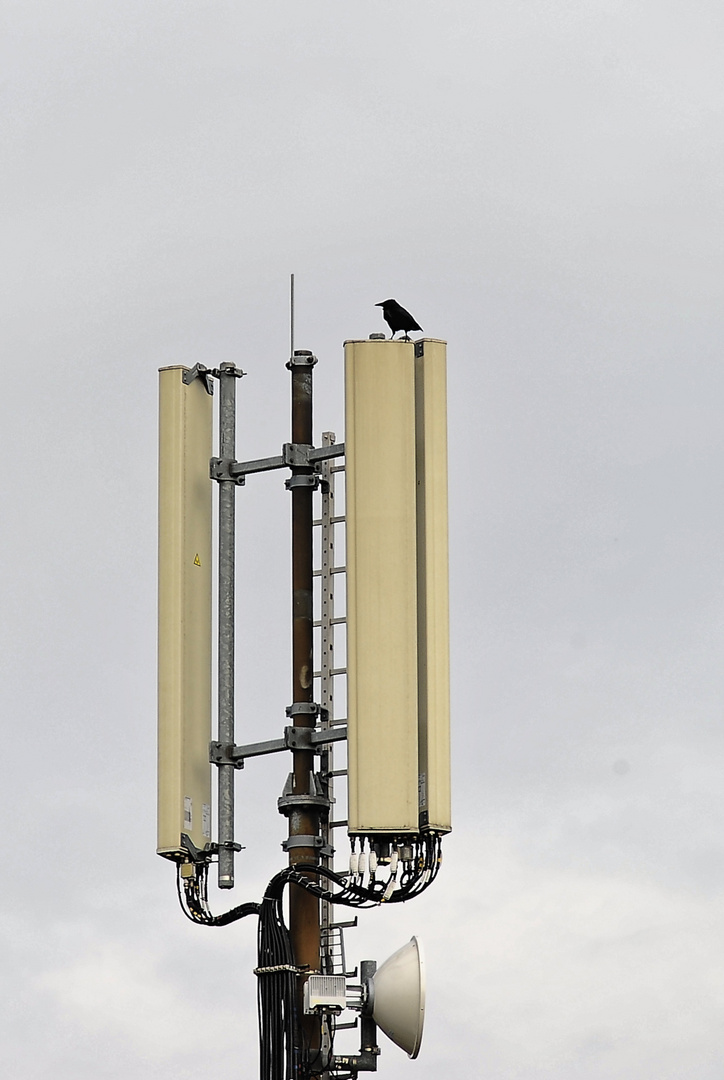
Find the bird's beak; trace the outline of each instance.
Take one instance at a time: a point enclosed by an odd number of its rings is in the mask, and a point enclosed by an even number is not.
[[[382,302],[374,305],[374,306],[378,306],[383,307],[384,305],[384,303]]]

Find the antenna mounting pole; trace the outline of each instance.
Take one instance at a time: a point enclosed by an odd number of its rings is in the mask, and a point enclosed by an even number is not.
[[[314,660],[313,649],[313,493],[318,481],[312,463],[292,465],[292,475],[285,483],[292,493],[292,674],[293,704],[290,711],[295,728],[315,728],[316,718],[313,697]],[[290,797],[280,800],[289,822],[289,837],[287,844],[290,864],[301,862],[317,862],[319,858],[321,803],[327,801],[316,792],[313,750],[294,749]],[[290,933],[295,962],[298,967],[318,972],[320,968],[320,936],[319,901],[312,893],[293,885],[290,890]],[[310,351],[293,352],[288,365],[291,375],[292,417],[292,443],[308,447],[313,445],[312,369],[317,360]],[[319,1016],[302,1016],[306,1044],[312,1057],[319,1051],[321,1033]],[[303,986],[299,985],[299,1012],[303,1013]]]

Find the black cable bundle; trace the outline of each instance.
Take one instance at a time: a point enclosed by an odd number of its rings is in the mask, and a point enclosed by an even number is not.
[[[399,884],[399,891],[391,897],[390,902],[403,902],[423,893],[435,879],[442,861],[442,835],[434,833],[424,835],[415,845],[415,856],[414,867],[410,869],[403,868]]]
[[[382,903],[403,903],[423,893],[436,878],[442,859],[441,845],[442,839],[439,834],[427,834],[415,843],[415,857],[410,862],[410,869],[403,867],[397,887],[391,892],[389,888],[389,881],[374,881],[365,886],[318,864],[299,863],[277,875],[308,890],[321,899],[337,904],[358,908],[376,906]],[[310,880],[301,870],[314,873],[340,886],[340,891],[333,892]]]
[[[260,1080],[296,1080],[299,1076],[299,1026],[296,1002],[296,990],[298,969],[295,965],[289,933],[283,918],[282,900],[286,879],[286,871],[274,876],[267,889],[260,910],[258,933],[258,966],[255,972],[258,978],[258,1000],[260,1055]]]
[[[212,926],[227,925],[248,915],[260,913],[259,903],[247,902],[217,916],[212,915],[207,902],[207,888],[208,864],[204,863],[195,865],[195,872],[193,876],[181,879],[181,865],[177,865],[177,890],[181,907],[187,918],[199,925]]]

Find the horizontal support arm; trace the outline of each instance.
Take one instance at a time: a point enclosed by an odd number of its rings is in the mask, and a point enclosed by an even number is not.
[[[210,743],[209,759],[212,764],[221,765],[233,764],[237,767],[243,767],[244,760],[248,757],[261,756],[286,750],[303,749],[316,751],[323,746],[330,743],[347,739],[347,728],[342,726],[324,729],[298,728],[289,726],[284,728],[285,738],[229,747],[215,740]]]
[[[310,463],[319,462],[337,457],[344,456],[345,450],[345,443],[340,443],[325,447],[316,448],[311,450],[309,455]]]
[[[282,456],[250,460],[246,462],[233,462],[230,466],[229,470],[232,476],[275,470],[284,467],[286,464]]]
[[[316,448],[298,444],[284,444],[282,455],[240,462],[235,461],[228,463],[228,475],[235,479],[248,474],[274,470],[295,465],[313,465],[319,462],[344,455],[344,443],[331,446]],[[221,479],[221,475],[215,475],[212,469],[212,478]]]
[[[334,742],[343,740],[347,738],[347,727],[339,727],[322,729],[300,728],[289,727],[285,728],[285,739],[288,749],[311,749],[315,750],[319,747]]]

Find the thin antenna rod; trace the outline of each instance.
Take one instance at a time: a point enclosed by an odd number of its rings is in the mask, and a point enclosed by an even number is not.
[[[294,356],[295,332],[295,276],[293,272],[290,276],[290,356]]]

